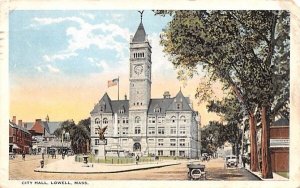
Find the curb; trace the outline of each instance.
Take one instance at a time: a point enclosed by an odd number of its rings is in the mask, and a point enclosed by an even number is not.
[[[259,179],[263,181],[265,180],[257,174],[253,172],[249,169],[247,168],[243,168],[245,169],[253,175]]]
[[[138,168],[128,169],[124,170],[108,171],[104,172],[106,171],[102,171],[86,172],[80,172],[68,171],[70,172],[66,171],[43,171],[36,169],[35,168],[34,172],[49,173],[61,173],[78,174],[96,174],[111,173],[115,173],[128,172],[133,171],[144,170],[156,168],[160,168],[163,167],[177,165],[182,163],[175,163],[173,164],[168,164],[157,166],[146,167]]]

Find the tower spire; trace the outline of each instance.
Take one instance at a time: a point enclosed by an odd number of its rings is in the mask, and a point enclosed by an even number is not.
[[[141,18],[141,22],[142,24],[142,19],[144,10],[140,11],[138,11],[140,14]]]

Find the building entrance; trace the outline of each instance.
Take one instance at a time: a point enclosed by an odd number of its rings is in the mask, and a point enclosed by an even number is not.
[[[133,147],[133,151],[136,152],[142,151],[141,150],[141,144],[139,143],[134,143]]]

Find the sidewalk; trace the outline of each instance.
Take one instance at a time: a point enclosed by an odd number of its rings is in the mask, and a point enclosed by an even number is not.
[[[89,167],[85,167],[83,162],[75,162],[75,158],[74,156],[70,156],[65,158],[65,160],[60,160],[49,164],[45,164],[44,168],[37,168],[34,170],[35,172],[56,173],[109,173],[113,173],[130,171],[141,170],[164,167],[164,166],[168,166],[180,164],[180,163],[181,162],[172,160],[173,161],[161,161],[149,163],[139,163],[138,165],[134,164],[122,164],[118,165],[98,163],[88,163]]]
[[[247,163],[245,169],[257,177],[264,181],[286,181],[290,180],[277,174],[273,172],[273,178],[271,179],[265,179],[261,177],[261,172],[254,172],[250,170],[250,165],[247,165]]]

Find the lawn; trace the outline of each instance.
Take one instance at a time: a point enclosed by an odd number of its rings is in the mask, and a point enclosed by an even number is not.
[[[281,176],[289,179],[289,172],[276,172],[277,174]]]
[[[135,163],[135,158],[133,157],[106,157],[106,159],[98,158],[93,155],[88,155],[88,162],[91,163],[100,163],[117,164],[124,164]],[[139,162],[150,162],[155,161],[153,157],[140,157]],[[78,162],[83,162],[83,155],[76,155],[75,157],[75,161]]]

